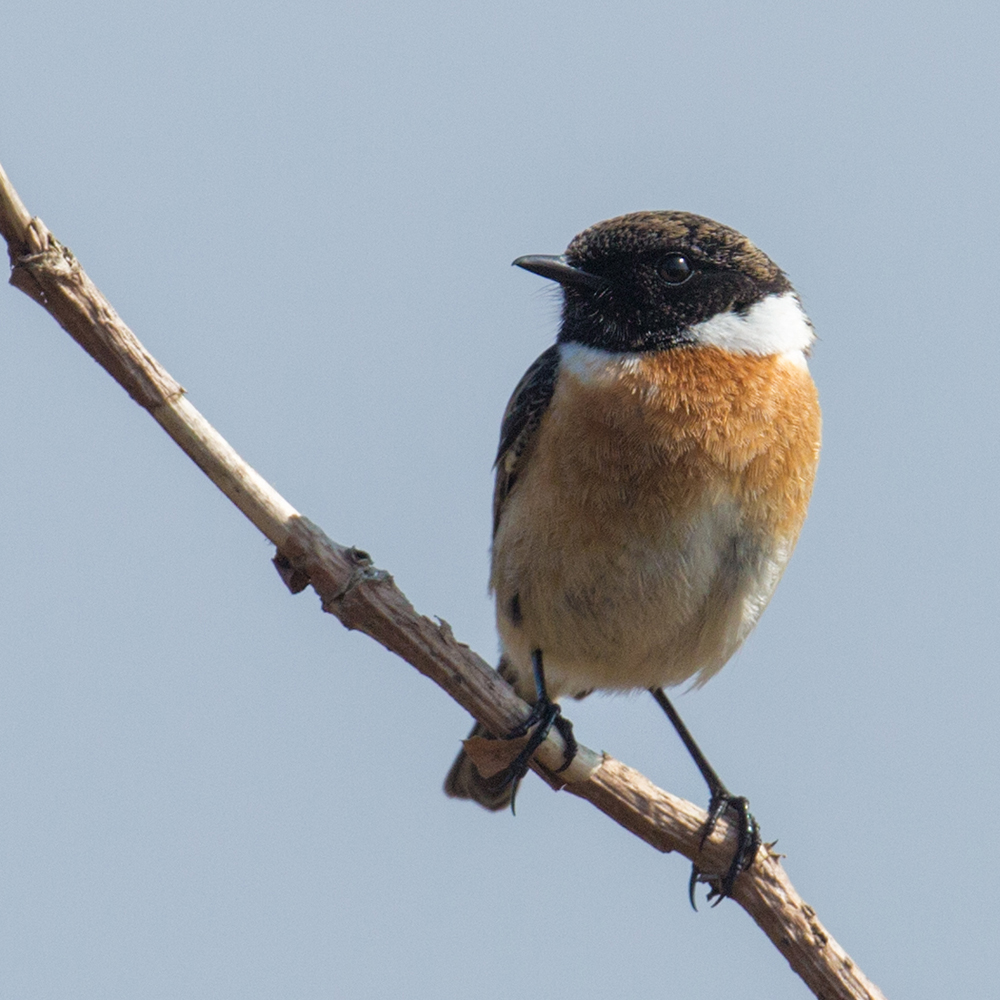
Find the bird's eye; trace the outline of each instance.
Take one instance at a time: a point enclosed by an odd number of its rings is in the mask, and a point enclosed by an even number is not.
[[[659,273],[664,280],[672,284],[680,284],[686,281],[694,272],[686,257],[681,254],[669,254],[659,263]]]

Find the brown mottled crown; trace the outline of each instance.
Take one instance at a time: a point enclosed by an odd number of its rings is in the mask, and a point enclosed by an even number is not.
[[[574,237],[567,249],[567,257],[570,262],[586,270],[586,264],[593,260],[679,249],[688,249],[713,264],[742,272],[763,286],[775,286],[775,291],[787,285],[787,280],[779,267],[747,238],[736,230],[705,217],[682,211],[644,211],[627,214],[597,223]]]

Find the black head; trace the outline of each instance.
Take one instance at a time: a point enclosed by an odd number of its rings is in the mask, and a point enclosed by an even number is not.
[[[522,257],[513,263],[559,282],[564,288],[563,324],[558,339],[613,351],[657,350],[695,342],[688,332],[692,326],[723,312],[744,313],[768,295],[792,291],[786,275],[742,234],[710,219],[684,212],[638,212],[598,223],[575,237],[562,257]]]

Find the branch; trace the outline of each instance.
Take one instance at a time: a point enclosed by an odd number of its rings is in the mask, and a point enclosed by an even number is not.
[[[366,552],[336,544],[297,511],[233,450],[186,398],[183,389],[145,349],[82,270],[72,253],[54,238],[39,219],[31,217],[0,166],[0,231],[6,239],[12,266],[11,283],[39,303],[141,405],[277,549],[275,564],[293,594],[311,586],[319,594],[323,610],[336,616],[347,628],[363,631],[430,678],[492,732],[507,733],[524,721],[531,710],[481,657],[455,639],[448,624],[419,615],[387,573],[374,567]],[[703,848],[699,844],[706,813],[697,806],[661,790],[623,763],[582,746],[569,769],[556,776],[551,771],[563,762],[563,740],[554,730],[537,752],[533,767],[551,785],[584,799],[659,851],[681,853],[705,872],[725,872],[737,841],[733,824],[722,820]],[[764,845],[750,870],[737,878],[732,897],[748,912],[817,997],[845,1000],[884,1000],[793,888],[771,847]]]

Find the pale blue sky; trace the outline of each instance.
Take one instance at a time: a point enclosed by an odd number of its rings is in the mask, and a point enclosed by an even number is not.
[[[627,210],[686,208],[745,231],[791,275],[819,331],[813,366],[825,412],[825,446],[811,515],[788,573],[754,637],[718,677],[678,705],[727,783],[750,797],[767,839],[777,838],[793,882],[887,997],[987,996],[995,989],[997,773],[998,260],[998,10],[993,4],[731,3],[368,4],[179,2],[160,5],[35,0],[3,14],[0,159],[29,207],[71,248],[138,335],[245,458],[335,539],[368,549],[424,613],[448,619],[459,638],[491,658],[497,646],[486,589],[492,461],[501,413],[514,383],[555,334],[558,301],[540,279],[508,266],[517,254],[559,252],[582,227]],[[27,298],[10,288],[0,294],[1,508],[8,566],[0,587],[0,996],[15,998],[588,998],[656,996],[782,1000],[809,994],[736,905],[690,913],[684,860],[656,854],[581,802],[526,781],[515,819],[444,799],[439,786],[469,719],[409,667],[281,587],[263,541],[151,421]],[[567,708],[582,741],[633,764],[669,790],[703,801],[702,783],[650,698],[593,698]]]

